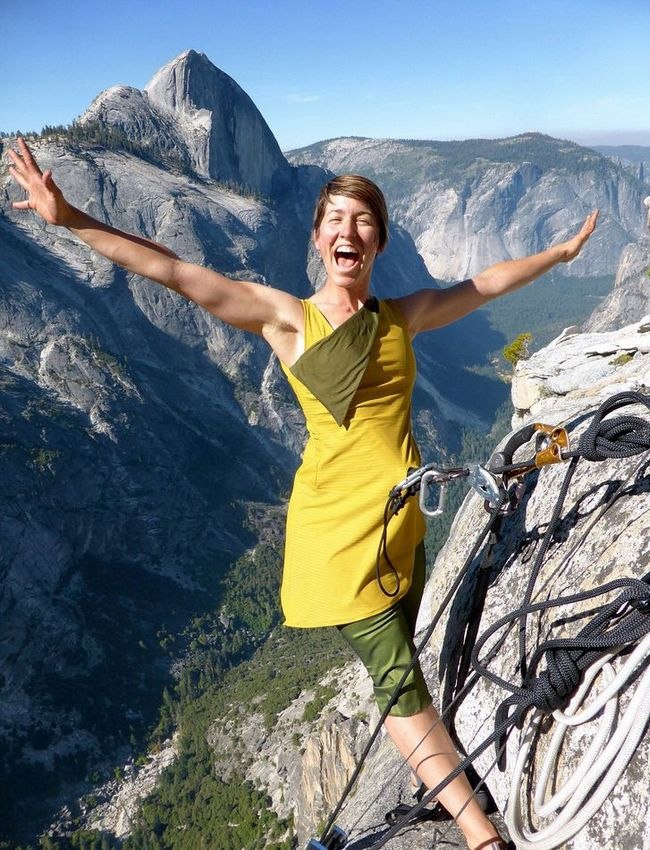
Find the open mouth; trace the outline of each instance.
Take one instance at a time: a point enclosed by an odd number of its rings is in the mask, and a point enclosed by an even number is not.
[[[353,268],[360,259],[360,254],[353,249],[348,247],[340,247],[335,250],[335,260],[338,267],[344,269],[348,269]]]

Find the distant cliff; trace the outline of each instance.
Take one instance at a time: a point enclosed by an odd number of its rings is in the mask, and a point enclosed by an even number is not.
[[[645,233],[644,199],[648,187],[602,154],[575,144],[532,133],[505,139],[450,142],[340,138],[322,142],[288,153],[291,162],[317,165],[338,173],[358,171],[376,179],[385,190],[395,219],[410,233],[431,274],[441,280],[460,280],[503,258],[527,255],[571,234],[593,208],[601,209],[600,221],[589,251],[580,256],[567,271],[567,276],[588,277],[616,272],[622,249]]]
[[[647,185],[650,186],[650,147],[637,145],[595,145],[593,149],[609,157],[615,162],[621,165]]]
[[[627,246],[623,251],[615,282],[614,288],[584,324],[584,330],[590,331],[613,330],[633,322],[638,317],[650,313],[650,237],[646,237]]]

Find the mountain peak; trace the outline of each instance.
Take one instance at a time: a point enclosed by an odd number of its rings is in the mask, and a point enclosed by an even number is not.
[[[117,128],[130,140],[135,142],[158,162],[177,162],[190,168],[198,175],[251,190],[267,197],[273,195],[277,177],[282,178],[290,168],[265,120],[251,99],[233,79],[214,65],[204,53],[189,49],[180,54],[156,72],[143,91],[127,86],[115,86],[99,94],[81,119],[81,123],[91,121]]]
[[[261,114],[251,99],[233,79],[214,65],[205,54],[190,49],[182,53],[158,71],[144,89],[153,106],[173,116],[182,135],[197,173],[222,181],[239,184],[267,195],[271,194],[274,177],[278,171],[285,171],[288,166],[273,135]]]
[[[191,48],[182,52],[176,59],[171,61],[178,61],[184,59],[190,59],[193,61],[197,59],[204,61],[211,65],[212,65],[206,54],[200,51],[197,51]]]
[[[205,54],[190,49],[183,52],[166,64],[156,72],[144,89],[152,100],[172,109],[182,109],[186,107],[192,108],[191,98],[192,94],[187,87],[191,75],[194,85],[196,76],[206,81],[218,77],[222,83],[233,85],[238,87],[234,80],[217,68],[208,58]]]

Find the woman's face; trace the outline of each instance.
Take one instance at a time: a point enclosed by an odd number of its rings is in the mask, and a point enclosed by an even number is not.
[[[314,242],[320,254],[326,269],[329,281],[336,285],[351,288],[357,284],[368,289],[373,262],[378,252],[379,231],[375,217],[367,205],[360,200],[342,195],[333,195],[328,203],[318,229],[314,233]]]

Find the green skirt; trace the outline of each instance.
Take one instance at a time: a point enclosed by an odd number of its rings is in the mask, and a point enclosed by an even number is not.
[[[347,642],[360,658],[372,678],[376,700],[380,711],[384,711],[405,670],[411,661],[415,652],[414,637],[416,622],[425,582],[425,555],[424,546],[421,542],[415,552],[412,584],[407,594],[388,610],[364,619],[337,627]],[[419,664],[415,663],[399,693],[399,697],[388,713],[396,716],[407,717],[419,713],[430,705],[432,701]]]

